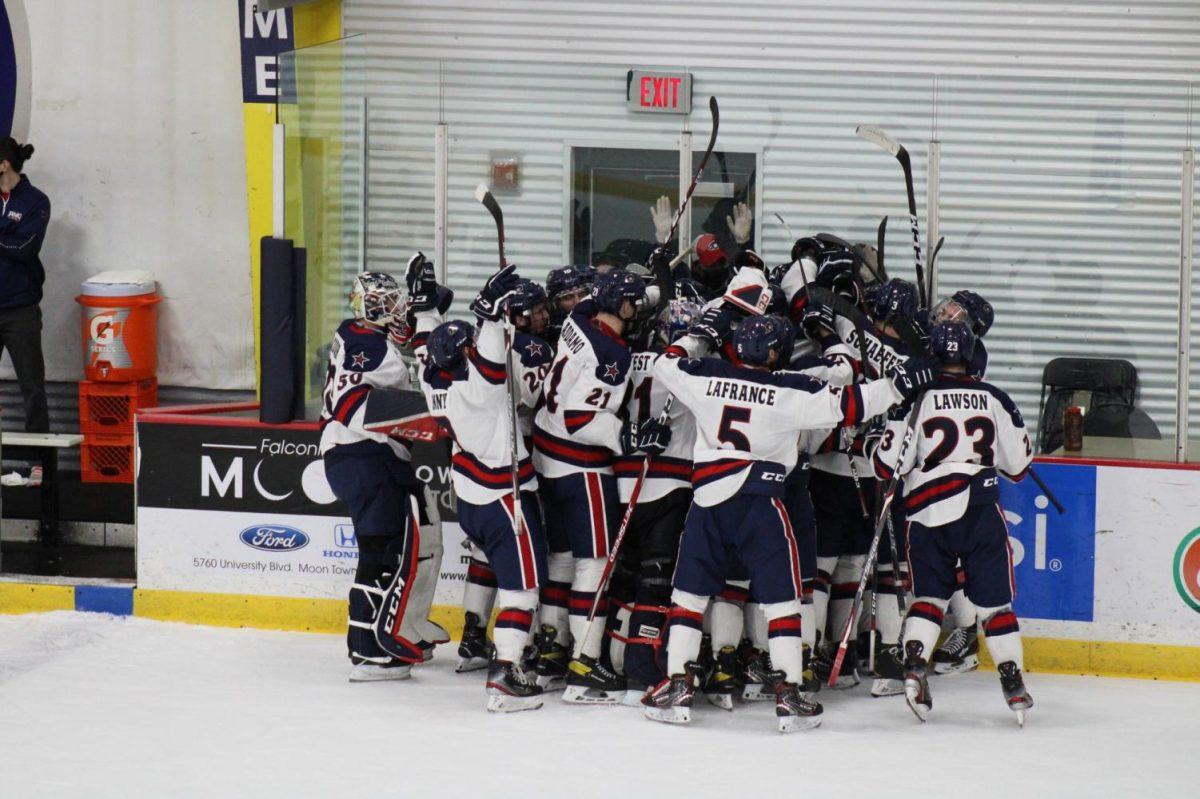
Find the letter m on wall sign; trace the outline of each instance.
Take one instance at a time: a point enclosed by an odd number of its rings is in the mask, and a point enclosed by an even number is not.
[[[256,0],[239,0],[239,24],[241,48],[243,95],[243,102],[274,103],[279,94],[279,77],[278,56],[294,49],[293,19],[291,8],[266,11],[258,11]]]

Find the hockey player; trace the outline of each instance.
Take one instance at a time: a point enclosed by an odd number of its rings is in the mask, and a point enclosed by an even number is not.
[[[774,686],[780,731],[817,726],[822,706],[801,695],[801,575],[798,549],[791,523],[782,501],[786,476],[797,461],[797,436],[802,429],[854,425],[910,396],[933,377],[928,363],[901,364],[892,378],[861,385],[834,387],[802,375],[771,371],[788,362],[792,341],[791,327],[773,316],[745,320],[733,336],[733,348],[740,365],[710,358],[660,358],[653,376],[696,417],[697,440],[693,453],[693,504],[688,513],[674,577],[667,669],[670,676],[643,698],[647,718],[672,723],[689,722],[702,619],[711,596],[721,590],[730,569],[741,565],[749,572],[752,589],[767,619],[771,662],[781,673]],[[706,315],[695,326],[686,351],[697,354],[696,340],[718,349],[729,334]]]
[[[623,557],[634,564],[636,576],[631,614],[620,635],[628,640],[622,663],[629,682],[629,691],[641,693],[665,678],[662,644],[670,602],[670,583],[683,522],[691,500],[691,456],[695,438],[694,419],[684,406],[673,403],[669,416],[670,440],[665,450],[652,459],[626,534]],[[686,299],[669,300],[658,320],[655,347],[633,354],[626,404],[627,416],[636,423],[660,418],[669,394],[653,379],[653,366],[660,352],[684,334],[700,313],[700,306]],[[620,502],[628,504],[645,457],[621,456],[615,463]]]
[[[549,319],[545,290],[534,281],[517,278],[511,295],[506,302],[506,313],[515,329],[514,350],[520,394],[518,413],[521,436],[526,439],[526,448],[531,450],[532,418],[540,399],[541,384],[549,367],[553,354],[549,345],[537,335],[545,331]],[[466,543],[470,552],[470,560],[463,594],[464,630],[458,651],[459,663],[456,670],[460,673],[486,667],[491,660],[492,645],[487,638],[486,629],[492,610],[497,588],[496,576],[482,550],[467,538]],[[556,540],[550,539],[551,552],[570,552],[565,542],[556,547]],[[542,591],[557,596],[548,580],[542,582]],[[540,609],[541,614],[557,606],[552,604]],[[561,604],[564,617],[566,604],[563,596]]]
[[[1006,393],[967,374],[976,337],[964,322],[942,322],[931,331],[931,351],[941,364],[941,374],[918,400],[913,442],[904,450],[907,408],[893,415],[873,456],[880,479],[889,479],[894,472],[904,477],[904,503],[914,599],[907,613],[903,639],[906,700],[913,711],[923,722],[933,705],[927,679],[927,658],[937,640],[947,603],[956,586],[955,559],[961,559],[966,577],[965,595],[977,606],[990,654],[997,665],[1005,700],[1023,725],[1024,714],[1033,704],[1022,680],[1022,649],[1018,623],[1011,604],[1014,595],[1012,563],[1006,522],[997,500],[999,474],[1019,481],[1032,461],[1032,448],[1019,411]]]
[[[563,323],[579,301],[586,297],[590,291],[596,276],[595,270],[589,266],[568,266],[551,269],[547,277],[545,289],[548,299],[549,322],[543,336],[551,346],[556,348]]]
[[[953,625],[953,629],[933,654],[930,661],[935,674],[948,674],[961,673],[975,670],[979,665],[978,618],[977,610],[966,597],[962,587],[966,577],[960,566],[958,570],[959,587],[950,599],[948,619]],[[977,340],[968,373],[972,376],[982,380],[986,374],[988,356],[982,339],[994,322],[994,312],[991,305],[980,295],[972,291],[962,290],[943,300],[930,311],[930,322],[935,325],[944,321],[962,321],[969,325]]]
[[[569,602],[569,633],[574,642],[563,701],[579,703],[614,703],[623,700],[625,681],[599,660],[605,624],[588,624],[588,615],[599,588],[604,565],[621,517],[613,466],[614,456],[643,450],[639,445],[639,430],[624,425],[618,415],[627,386],[631,355],[620,334],[635,317],[637,304],[646,300],[643,280],[621,268],[597,277],[591,298],[575,307],[563,324],[555,359],[543,387],[543,405],[535,417],[534,461],[546,484],[544,509],[548,527],[558,526],[567,531],[574,557],[574,571]],[[599,603],[596,617],[602,620],[608,615],[604,601]],[[557,643],[565,645],[567,631],[559,631]],[[652,433],[653,422],[642,426]]]
[[[408,678],[413,664],[423,660],[419,634],[402,616],[377,633],[381,610],[392,603],[403,612],[413,584],[419,533],[413,498],[422,488],[412,468],[407,443],[363,428],[367,401],[373,388],[408,389],[410,376],[397,344],[390,340],[386,329],[400,311],[400,289],[392,276],[374,271],[357,275],[348,298],[355,316],[342,322],[333,337],[323,399],[320,448],[328,481],[336,497],[348,506],[358,542],[359,557],[349,597],[349,626],[347,636],[352,682]],[[394,641],[381,643],[377,635],[397,632]]]
[[[545,545],[536,495],[537,479],[522,436],[516,436],[520,498],[515,502],[512,489],[512,447],[506,379],[506,353],[502,322],[506,303],[519,286],[514,267],[509,265],[492,276],[470,307],[481,321],[475,336],[469,323],[458,321],[442,323],[429,334],[427,348],[430,363],[421,376],[431,412],[450,432],[454,443],[451,470],[461,528],[474,545],[485,553],[498,585],[497,599],[500,609],[495,628],[495,648],[487,679],[488,710],[509,712],[536,708],[542,705],[542,691],[520,662],[531,632],[540,586],[546,576]],[[418,331],[427,324],[418,311]]]

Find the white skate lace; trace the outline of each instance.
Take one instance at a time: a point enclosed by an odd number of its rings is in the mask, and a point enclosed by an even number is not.
[[[969,642],[967,628],[955,628],[943,644],[942,649],[946,654],[956,657],[960,656],[967,647]]]

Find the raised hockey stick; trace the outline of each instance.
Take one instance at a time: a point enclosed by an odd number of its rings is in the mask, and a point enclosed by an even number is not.
[[[846,655],[852,631],[856,626],[858,615],[867,583],[877,561],[879,548],[885,524],[890,515],[890,510],[899,486],[900,469],[915,436],[916,422],[924,392],[913,398],[913,407],[907,420],[905,435],[900,445],[896,468],[885,490],[874,534],[860,578],[850,611],[832,666],[828,683],[831,687],[835,685]]]
[[[901,165],[905,179],[911,228],[913,236],[913,244],[915,256],[915,271],[919,296],[925,307],[929,307],[930,299],[927,290],[920,241],[918,220],[910,157],[904,146],[876,126],[860,125],[856,129],[856,135],[875,144],[890,153]]]
[[[670,231],[666,241],[670,242],[676,235],[680,221],[688,206],[701,176],[713,152],[719,128],[719,108],[715,96],[710,96],[709,105],[712,121],[712,127],[707,147],[681,204],[675,215]]]
[[[504,311],[504,341],[506,364],[505,382],[509,408],[510,470],[513,499],[513,514],[512,521],[515,535],[520,536],[525,533],[520,487],[518,410],[519,392],[516,383],[513,349],[515,338],[514,325],[506,307]],[[504,227],[502,210],[486,185],[481,183],[476,189],[475,196],[491,214],[496,224],[498,245],[499,265],[501,269],[506,268]]]
[[[584,635],[590,635],[590,626],[594,621],[601,598],[604,594],[631,519],[653,458],[648,454],[644,459],[608,558],[601,576],[600,582],[588,614],[589,631]],[[674,238],[680,220],[687,207],[715,146],[719,125],[719,111],[716,97],[710,97],[709,105],[712,118],[712,129],[706,151],[694,175],[680,207],[676,213],[667,242]],[[664,425],[669,423],[669,413],[674,397],[669,394],[657,421]]]
[[[888,218],[886,215],[882,218],[877,230],[877,261],[878,277],[881,282],[885,282],[889,279],[887,273],[885,263],[885,237]]]

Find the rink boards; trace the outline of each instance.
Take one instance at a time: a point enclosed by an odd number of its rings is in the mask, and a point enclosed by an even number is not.
[[[95,591],[80,604],[71,586],[0,584],[0,607],[15,612],[63,607],[105,610],[192,623],[333,632],[345,630],[345,597],[358,555],[352,524],[341,513],[326,482],[312,426],[209,425],[165,418],[139,423],[140,467],[138,482],[137,587],[122,588],[132,599],[97,608]],[[1063,462],[1047,458],[1037,469],[1067,510],[1060,516],[1032,481],[1002,485],[1002,505],[1010,528],[1017,593],[1015,607],[1027,637],[1027,663],[1034,669],[1200,680],[1200,470],[1169,465]],[[435,601],[435,617],[454,633],[461,623],[458,606],[467,565],[461,530],[452,518],[446,463],[430,452],[420,453],[418,474],[436,491],[444,511],[442,570]]]

